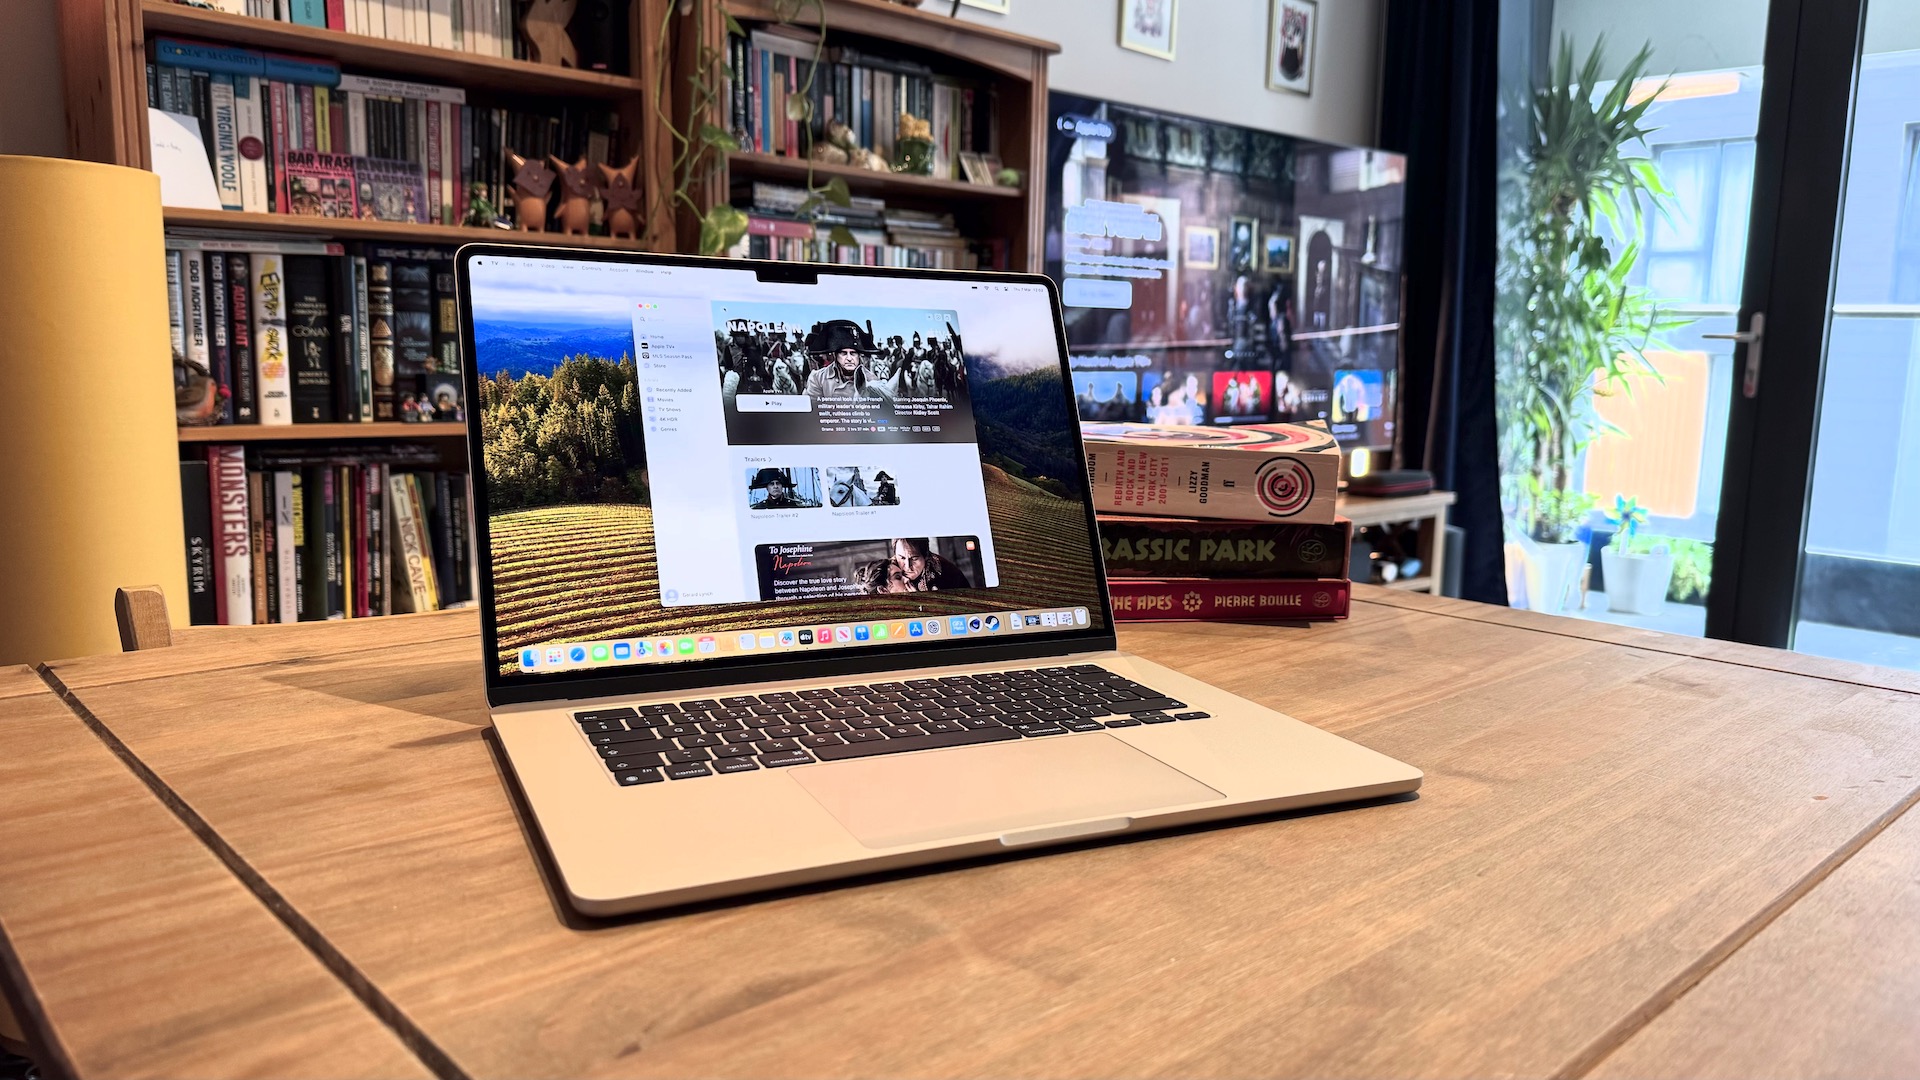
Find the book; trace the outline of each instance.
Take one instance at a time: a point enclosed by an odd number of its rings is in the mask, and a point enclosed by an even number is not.
[[[242,424],[256,423],[258,419],[255,377],[256,368],[252,345],[252,276],[250,255],[243,253],[226,254],[230,321],[229,348],[233,379],[232,405],[234,422]]]
[[[247,473],[244,448],[236,445],[216,445],[207,448],[214,534],[215,588],[218,622],[224,625],[251,625],[253,610],[252,564],[247,494]]]
[[[321,152],[316,150],[293,150],[284,155],[289,204],[286,212],[296,215],[355,220],[361,215],[356,194],[356,173],[354,159],[347,155]]]
[[[1082,423],[1092,499],[1098,512],[1251,521],[1288,521],[1324,525],[1334,520],[1340,457],[1338,445],[1322,420],[1301,423],[1210,427],[1116,423]]]
[[[213,625],[219,622],[216,588],[211,486],[208,460],[182,460],[180,465],[187,579],[187,602],[190,624],[195,625]]]
[[[340,507],[333,465],[318,464],[305,467],[303,479],[305,512],[302,588],[303,592],[302,621],[320,621],[344,617],[343,600],[344,571],[341,562],[339,513]]]
[[[1350,583],[1345,579],[1250,579],[1228,580],[1189,578],[1185,579],[1113,579],[1108,582],[1116,621],[1287,621],[1346,618],[1349,609]]]
[[[328,262],[324,256],[288,255],[285,260],[286,325],[291,373],[291,403],[294,423],[330,423],[336,418],[333,383],[334,350],[329,302]]]
[[[401,421],[421,420],[420,399],[424,377],[434,369],[432,271],[429,263],[411,259],[397,259],[392,263],[393,346],[395,365],[396,410]]]
[[[252,253],[253,331],[259,423],[265,425],[285,425],[293,422],[288,331],[283,256],[276,251]]]
[[[431,582],[433,576],[426,533],[421,523],[417,487],[411,474],[395,472],[390,476],[388,506],[393,528],[392,586],[395,591],[393,609],[395,613],[436,611]]]
[[[1100,515],[1098,523],[1106,570],[1110,577],[1179,578],[1192,577],[1216,578],[1347,577],[1351,544],[1351,523],[1342,518],[1328,525],[1252,522],[1134,516]]]
[[[231,294],[228,288],[226,259],[218,253],[205,253],[202,259],[206,281],[207,324],[210,371],[216,383],[215,423],[230,424],[234,422],[232,403],[233,374],[230,345],[232,324],[230,306]]]
[[[375,420],[369,309],[370,297],[367,259],[357,255],[351,258],[354,293],[353,301],[355,358],[357,380],[357,417],[362,423]]]
[[[353,259],[343,256],[327,259],[329,293],[328,297],[333,353],[331,361],[335,419],[345,423],[359,420],[360,358],[357,340],[356,297]]]
[[[192,370],[213,376],[208,317],[204,259],[201,252],[190,250],[183,253],[183,274],[182,291],[184,306],[185,359]],[[219,411],[217,405],[204,416],[195,418],[195,423],[212,424],[218,421]]]
[[[263,80],[255,76],[236,76],[233,84],[236,124],[236,142],[241,190],[241,209],[247,212],[262,213],[269,211],[265,97]]]
[[[365,157],[351,159],[352,176],[361,198],[356,212],[363,219],[423,224],[428,222],[428,206],[425,171],[421,165],[408,161]]]
[[[209,145],[222,209],[236,211],[244,209],[238,122],[235,91],[234,75],[226,73],[213,73],[210,78],[209,98],[212,141]]]
[[[273,509],[275,537],[273,551],[275,561],[274,580],[278,595],[274,621],[281,623],[298,622],[300,608],[297,563],[299,553],[296,546],[295,533],[299,501],[297,493],[300,476],[297,472],[281,469],[273,473]]]
[[[375,421],[392,421],[397,417],[393,292],[391,278],[393,265],[391,260],[369,256],[368,261],[368,334],[372,391],[373,417]]]
[[[163,36],[154,39],[155,60],[158,65],[243,76],[253,76],[285,83],[300,83],[333,86],[339,83],[341,76],[337,63],[314,58],[264,52],[242,48]]]
[[[249,467],[246,474],[247,515],[252,588],[250,625],[265,625],[269,620],[268,611],[265,513],[267,509],[261,473],[257,468]]]

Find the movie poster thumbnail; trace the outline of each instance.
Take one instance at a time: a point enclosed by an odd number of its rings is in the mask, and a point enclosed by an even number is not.
[[[972,442],[975,436],[964,350],[956,314],[948,310],[778,303],[715,302],[712,308],[717,364],[729,440],[734,445],[857,444]]]
[[[1378,447],[1392,445],[1392,417],[1385,412],[1385,404],[1390,395],[1393,375],[1377,370],[1349,369],[1336,371],[1331,394],[1330,409],[1331,429],[1344,447]]]
[[[1197,426],[1207,422],[1211,371],[1167,367],[1142,373],[1142,391],[1144,402],[1144,419],[1147,423]]]
[[[854,509],[870,507],[890,507],[900,505],[900,481],[894,469],[869,465],[828,467],[825,471],[828,494],[828,505],[836,509]]]
[[[985,580],[980,543],[975,536],[929,538],[921,537],[809,543],[760,544],[754,548],[762,601],[809,600],[982,587]]]
[[[820,474],[817,469],[809,467],[780,467],[758,466],[745,470],[747,507],[751,510],[762,511],[818,508],[822,506]]]
[[[1074,371],[1072,375],[1079,418],[1084,421],[1107,422],[1126,422],[1138,419],[1140,414],[1139,375],[1132,371]]]
[[[1246,423],[1267,420],[1273,413],[1273,378],[1271,373],[1263,371],[1222,371],[1213,373],[1213,418],[1215,423]]]

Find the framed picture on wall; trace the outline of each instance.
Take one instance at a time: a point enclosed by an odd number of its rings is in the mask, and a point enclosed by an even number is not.
[[[1184,265],[1191,269],[1216,269],[1219,264],[1219,229],[1210,227],[1190,226],[1185,229],[1184,244]]]
[[[1317,0],[1271,0],[1266,85],[1271,90],[1292,92],[1307,95],[1311,94],[1314,55],[1317,33]]]
[[[1256,252],[1259,247],[1259,220],[1252,217],[1235,216],[1231,220],[1231,231],[1229,243],[1230,268],[1237,273],[1252,272],[1255,268]]]
[[[1121,47],[1172,61],[1175,57],[1175,31],[1177,0],[1119,0],[1119,43]]]
[[[1273,232],[1269,232],[1264,239],[1264,252],[1263,269],[1270,273],[1285,275],[1293,273],[1295,268],[1295,236]]]
[[[1010,0],[958,0],[962,5],[1006,15],[1010,10]]]

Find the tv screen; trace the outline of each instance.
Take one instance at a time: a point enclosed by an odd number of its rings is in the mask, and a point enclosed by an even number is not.
[[[1058,92],[1051,94],[1046,267],[1061,286],[1081,419],[1211,425],[1325,419],[1346,450],[1392,448],[1399,362],[1399,315],[1405,159],[1382,151],[1333,145]]]

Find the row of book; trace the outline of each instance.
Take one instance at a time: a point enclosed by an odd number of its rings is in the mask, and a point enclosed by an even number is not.
[[[173,342],[177,419],[182,425],[459,421],[465,420],[452,253],[448,249],[239,237],[173,229],[166,236],[169,327]]]
[[[748,216],[748,231],[730,252],[733,257],[874,266],[945,269],[1005,268],[1008,252],[1005,240],[980,242],[961,235],[950,213],[890,208],[878,197],[852,196],[848,206],[820,205],[802,188],[757,181],[741,187],[735,196]]]
[[[1218,430],[1142,424],[1100,424],[1084,429],[1097,518],[1115,616],[1120,621],[1295,621],[1345,618],[1350,608],[1353,524],[1337,515],[1339,448],[1324,423],[1235,426],[1236,440],[1221,441]]]
[[[745,150],[794,158],[807,158],[833,122],[846,125],[856,143],[890,163],[895,161],[900,117],[905,112],[931,125],[933,177],[962,180],[960,152],[994,153],[995,131],[990,87],[938,74],[922,63],[873,55],[849,46],[823,47],[819,34],[783,24],[771,24],[729,40],[730,78],[723,98],[730,112],[730,129]]]
[[[514,0],[210,0],[194,6],[210,6],[222,12],[409,43],[507,58],[516,56]]]
[[[568,104],[548,111],[470,106],[463,88],[346,73],[329,61],[164,37],[156,39],[147,72],[149,101],[162,110],[193,118],[199,127],[224,210],[483,227],[508,222],[512,211],[499,196],[511,180],[505,153],[510,148],[528,158],[558,157],[593,164],[613,160],[619,136],[618,113],[603,105]]]
[[[475,568],[466,473],[439,470],[429,457],[397,449],[383,454],[331,457],[271,452],[253,453],[240,446],[211,445],[180,461],[190,621],[196,625],[257,625],[433,611],[473,601]]]

